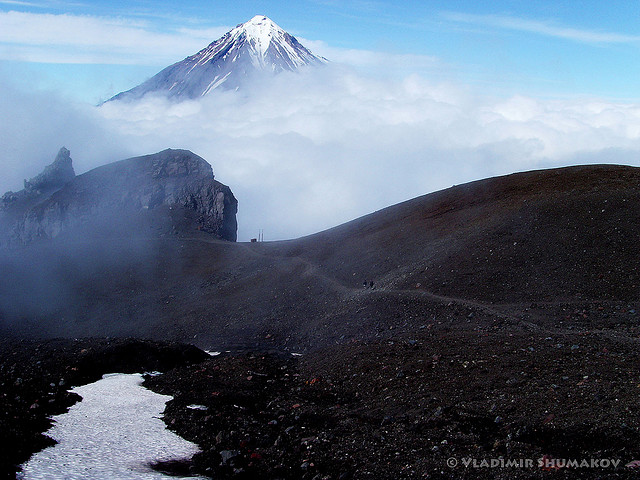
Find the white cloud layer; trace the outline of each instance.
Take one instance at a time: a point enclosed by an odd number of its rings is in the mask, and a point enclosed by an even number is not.
[[[283,74],[243,92],[216,92],[199,101],[171,102],[161,97],[149,97],[136,104],[110,103],[97,107],[72,108],[51,98],[20,97],[20,107],[6,99],[0,101],[0,119],[7,115],[19,116],[11,125],[1,120],[0,141],[5,147],[5,188],[20,188],[16,181],[37,174],[63,144],[70,148],[79,173],[106,161],[173,148],[188,148],[211,163],[219,181],[229,185],[239,200],[239,240],[247,240],[264,228],[266,240],[288,238],[316,232],[400,201],[474,179],[538,168],[584,163],[621,163],[638,165],[640,148],[640,105],[595,99],[543,100],[522,96],[496,98],[450,83],[434,84],[416,75],[397,80],[366,77],[336,66],[299,74]]]
[[[301,43],[311,50],[314,54],[322,56],[337,64],[342,64],[352,66],[361,69],[376,69],[379,74],[381,68],[388,70],[398,70],[402,72],[411,71],[423,71],[428,70],[432,71],[438,68],[442,68],[443,64],[438,58],[434,56],[414,54],[400,54],[396,53],[380,52],[369,50],[338,48],[332,47],[323,41],[311,40],[303,38],[297,38]]]

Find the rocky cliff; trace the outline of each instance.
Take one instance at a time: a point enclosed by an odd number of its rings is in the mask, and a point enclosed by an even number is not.
[[[9,192],[2,197],[0,212],[4,219],[5,236],[20,243],[29,243],[39,239],[53,238],[63,234],[100,235],[143,235],[186,234],[197,230],[210,233],[219,238],[232,241],[236,240],[237,225],[236,221],[237,201],[228,187],[215,180],[211,167],[204,159],[186,150],[167,150],[154,154],[120,161],[100,167],[78,176],[74,175],[68,150],[63,148],[53,164],[47,167],[43,173],[25,183],[25,190],[15,193]]]
[[[45,167],[44,171],[32,179],[24,181],[24,191],[28,193],[37,194],[41,194],[54,191],[62,188],[65,184],[74,179],[76,175],[72,164],[72,160],[70,156],[70,151],[63,146],[59,151],[53,163]]]
[[[75,172],[73,168],[72,161],[69,150],[62,146],[55,159],[50,165],[46,166],[43,172],[29,180],[24,179],[24,189],[17,192],[10,191],[5,193],[0,199],[0,211],[5,215],[16,215],[22,213],[27,209],[36,204],[44,200],[67,183],[75,178]]]

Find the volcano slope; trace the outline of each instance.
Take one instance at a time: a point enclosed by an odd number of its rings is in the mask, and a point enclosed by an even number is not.
[[[534,326],[574,323],[586,327],[597,321],[599,326],[630,326],[626,306],[639,300],[640,170],[628,166],[586,166],[517,174],[475,182],[423,196],[314,235],[290,241],[257,243],[234,243],[214,240],[202,232],[182,230],[179,235],[152,236],[148,234],[104,239],[63,234],[50,242],[4,253],[0,261],[0,308],[6,329],[48,336],[133,335],[169,340],[187,340],[208,348],[272,346],[297,351],[389,335],[389,331],[412,330],[436,319],[456,329],[472,321]]]
[[[192,471],[224,478],[538,478],[552,470],[556,478],[631,478],[636,474],[628,464],[640,457],[638,402],[638,276],[640,204],[640,169],[618,166],[586,166],[515,174],[458,186],[396,205],[327,231],[291,241],[244,244],[218,241],[196,231],[166,237],[115,238],[101,244],[64,236],[3,258],[1,286],[4,327],[13,335],[66,336],[129,335],[190,342],[203,347],[234,352],[148,380],[149,387],[177,396],[164,413],[169,426],[204,449],[191,463],[156,466],[166,470]],[[565,467],[561,460],[618,460],[618,468]],[[486,468],[480,461],[530,459],[534,466]],[[475,459],[480,467],[464,466],[464,459]],[[303,357],[286,357],[285,352],[304,352]],[[194,403],[204,405],[208,410],[188,409]],[[539,466],[538,458],[559,460]]]

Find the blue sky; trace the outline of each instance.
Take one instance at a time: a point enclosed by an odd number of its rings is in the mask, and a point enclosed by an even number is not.
[[[375,52],[402,59],[396,64],[403,74],[413,70],[429,78],[447,79],[478,86],[496,94],[529,94],[547,96],[585,95],[634,100],[639,97],[636,79],[640,77],[640,2],[559,1],[410,1],[406,2],[307,0],[293,2],[265,1],[213,2],[122,1],[5,0],[0,2],[0,73],[18,84],[56,90],[84,101],[96,102],[142,81],[168,65],[198,51],[230,28],[258,14],[266,14],[286,30],[307,41],[312,49],[341,62],[359,61],[358,53]],[[406,60],[412,54],[415,61]]]

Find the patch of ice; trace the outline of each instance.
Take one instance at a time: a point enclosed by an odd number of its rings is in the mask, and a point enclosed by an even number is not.
[[[138,374],[105,375],[101,381],[71,389],[84,399],[71,407],[68,413],[53,417],[56,424],[46,433],[59,443],[35,454],[23,467],[22,480],[56,480],[60,479],[89,480],[144,480],[177,479],[152,470],[148,465],[153,462],[189,458],[199,451],[198,446],[183,439],[167,429],[160,417],[170,396],[157,394],[141,386],[142,376]]]

